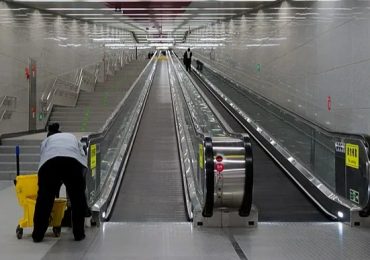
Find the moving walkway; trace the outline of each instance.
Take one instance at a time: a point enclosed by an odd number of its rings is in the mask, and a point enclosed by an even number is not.
[[[229,127],[206,99],[203,93],[187,75],[179,61],[167,53],[167,55],[153,57],[131,88],[101,132],[85,137],[88,144],[89,170],[87,177],[88,199],[94,214],[94,222],[107,221],[193,221],[196,225],[229,226],[237,225],[252,226],[257,223],[257,212],[252,206],[252,195],[253,177],[252,154],[249,136],[232,132]]]
[[[237,125],[247,131],[264,151],[274,160],[289,178],[281,182],[268,171],[275,171],[270,165],[257,173],[261,178],[255,178],[255,189],[261,194],[255,194],[254,199],[257,206],[261,208],[261,219],[268,220],[288,221],[323,220],[320,214],[315,213],[315,206],[329,218],[355,225],[368,225],[369,205],[369,138],[365,135],[357,135],[331,132],[304,119],[266,99],[234,79],[230,72],[220,64],[210,61],[206,57],[200,56],[203,66],[202,71],[194,70],[200,85],[207,89],[209,95],[213,97],[214,103],[228,112],[223,112],[238,121]],[[310,206],[302,200],[296,191],[288,191],[289,181],[294,182],[314,206]],[[271,201],[276,201],[285,216],[280,216],[273,212],[263,215],[270,210],[264,206],[269,205],[270,209],[278,209]],[[279,197],[271,196],[264,198],[262,190],[269,191],[279,190]],[[259,163],[255,156],[255,166],[257,169]],[[259,151],[254,144],[254,151]],[[298,200],[303,204],[299,206]],[[241,131],[237,127],[235,131]],[[270,218],[271,214],[276,217]],[[280,172],[279,176],[283,176]]]

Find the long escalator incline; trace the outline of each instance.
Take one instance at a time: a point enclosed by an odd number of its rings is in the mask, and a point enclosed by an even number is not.
[[[323,222],[329,220],[303,192],[298,187],[259,145],[256,141],[252,140],[253,155],[254,175],[253,202],[257,207],[259,211],[259,221],[268,222],[272,221],[283,222]],[[220,103],[210,92],[198,78],[192,74],[194,79],[215,107],[220,113],[235,132],[243,133],[245,130]],[[205,70],[204,69],[203,74],[216,85],[222,84],[221,79],[216,79],[218,75],[208,75],[205,73],[213,73]],[[235,95],[241,95],[236,92]]]
[[[140,222],[179,222],[186,221],[186,215],[184,205],[183,190],[181,180],[181,170],[179,160],[178,151],[170,91],[167,62],[166,60],[160,60],[153,81],[147,102],[130,156],[118,197],[116,201],[110,221],[121,222],[131,221]]]

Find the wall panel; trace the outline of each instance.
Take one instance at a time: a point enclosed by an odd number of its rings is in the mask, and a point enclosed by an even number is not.
[[[68,73],[80,67],[101,61],[106,51],[102,44],[94,42],[92,38],[120,36],[133,41],[131,34],[126,31],[76,20],[18,5],[0,2],[0,96],[8,95],[17,97],[17,108],[11,119],[0,122],[0,133],[26,131],[28,126],[28,82],[25,77],[25,69],[28,64],[28,58],[31,57],[37,61],[37,94],[39,98],[42,92],[52,79],[61,74]]]
[[[220,64],[232,69],[233,77],[248,87],[280,105],[326,128],[336,131],[359,133],[369,133],[370,111],[370,83],[369,78],[370,44],[370,1],[346,0],[338,1],[283,1],[281,5],[262,10],[246,13],[244,16],[196,30],[187,38],[187,44],[193,48],[194,55],[200,54],[207,58],[211,58],[211,49],[215,53],[211,62],[220,68],[225,69]],[[218,38],[226,37],[225,41],[219,40],[219,46],[205,47],[198,47],[200,34],[204,37],[213,37]],[[328,110],[328,96],[331,100],[331,110]]]

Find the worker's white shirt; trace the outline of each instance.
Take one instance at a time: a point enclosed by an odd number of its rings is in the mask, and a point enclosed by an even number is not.
[[[68,133],[58,133],[52,135],[48,137],[42,142],[41,147],[39,170],[43,164],[49,160],[55,157],[61,156],[65,157],[69,157],[77,159],[81,164],[87,167],[87,158],[84,152],[82,143],[78,141],[76,137],[72,134]]]
[[[187,58],[190,59],[191,58],[190,54],[191,56],[191,52],[189,51],[187,51]]]

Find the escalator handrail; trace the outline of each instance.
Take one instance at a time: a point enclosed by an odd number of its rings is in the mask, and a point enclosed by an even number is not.
[[[368,182],[368,190],[370,190],[370,174],[369,170],[370,160],[370,151],[369,147],[370,141],[370,136],[363,134],[340,133],[340,132],[331,131],[316,124],[298,115],[296,115],[290,111],[286,109],[281,107],[280,105],[276,105],[281,111],[287,113],[303,123],[307,125],[313,129],[328,136],[339,138],[349,138],[356,139],[362,143],[365,149],[367,157],[366,160],[366,175]],[[221,71],[213,67],[207,63],[202,61],[205,65],[206,64],[208,69],[224,78],[240,88],[241,88],[242,84],[232,79],[226,75]],[[370,192],[367,195],[367,200],[366,207],[365,205],[360,213],[364,216],[370,216]],[[244,90],[250,90],[255,95],[265,100],[273,105],[277,104],[266,98],[262,97],[257,93],[249,88],[245,87]]]
[[[186,174],[187,168],[185,164],[188,163],[189,168],[193,169],[190,156],[192,148],[190,148],[188,142],[185,142],[184,148],[182,140],[186,140],[188,130],[180,122],[185,122],[184,115],[180,112],[180,108],[178,99],[179,99],[177,91],[172,80],[176,80],[175,79],[172,72],[172,68],[170,62],[167,63],[169,71],[170,79],[169,79],[173,110],[176,129],[176,135],[177,137],[179,157],[181,158],[180,163],[182,176],[183,192],[184,190],[185,208],[188,221],[193,221],[194,211],[201,211],[200,204],[199,200],[197,200],[197,196],[192,196],[191,193],[196,194],[195,185],[189,183],[192,183],[191,179]],[[189,187],[193,187],[191,192]],[[169,53],[166,54],[169,56]]]
[[[192,124],[191,124],[194,131],[195,134],[196,132],[196,136],[201,140],[202,140],[207,136],[202,132],[198,131],[198,130],[195,125],[196,125],[194,121],[193,117],[190,117]],[[175,66],[172,59],[171,55],[167,55],[169,56],[169,59],[174,69],[177,80],[179,83],[180,85],[180,81],[178,79],[178,75],[177,75]],[[188,110],[189,114],[190,112],[188,106],[186,106]]]
[[[99,142],[106,137],[106,136],[120,112],[127,99],[130,95],[132,91],[143,76],[150,66],[154,66],[148,73],[152,73],[153,68],[155,68],[156,62],[154,62],[153,63],[155,55],[148,63],[137,78],[125,95],[113,113],[99,132],[90,134],[84,138],[86,142],[88,147],[93,143]],[[91,206],[96,210],[100,210],[101,206],[111,200],[112,195],[112,191],[117,192],[117,185],[122,178],[122,173],[116,178],[106,178],[104,182],[98,184],[101,190],[96,196],[93,201]],[[121,166],[117,168],[119,172],[123,165],[127,160],[128,154],[121,158],[121,162],[119,162]],[[90,148],[88,151],[88,161],[90,161],[91,154]],[[109,179],[111,187],[106,188]],[[100,207],[96,207],[98,201],[99,203]],[[148,79],[152,81],[151,75]],[[111,164],[113,165],[116,163],[114,158],[114,163]],[[87,175],[92,177],[92,174]],[[131,144],[133,139],[131,137]],[[89,163],[89,169],[90,167],[90,162]],[[105,218],[103,215],[103,219]]]
[[[192,77],[188,75],[188,78],[193,86],[202,98],[205,103],[213,113],[228,137],[238,138],[242,138],[244,142],[245,152],[245,182],[243,192],[243,198],[239,210],[239,215],[243,217],[249,216],[252,206],[253,184],[253,162],[251,142],[248,134],[241,135],[233,132],[233,131],[203,92]],[[202,211],[202,216],[208,218],[213,216],[215,184],[214,173],[214,159],[212,137],[202,132],[198,132],[195,126],[193,117],[191,117],[192,125],[195,134],[201,137],[204,151],[205,169],[205,188],[206,192],[204,198],[204,207]],[[169,55],[173,67],[177,70],[172,59],[171,55]],[[180,69],[185,70],[184,66],[180,66]],[[180,62],[177,56],[176,57],[177,61]],[[176,77],[180,76],[176,73]],[[189,107],[187,108],[190,113]],[[181,84],[179,80],[177,81]]]
[[[96,132],[88,135],[87,138],[88,140],[100,138],[104,138],[108,131],[109,130],[119,114],[121,108],[129,96],[135,86],[149,66],[153,64],[154,58],[157,55],[154,55],[144,68],[134,82],[133,82],[123,98],[120,102],[102,127]]]
[[[301,121],[311,127],[318,130],[318,131],[329,135],[338,136],[356,137],[361,138],[370,148],[370,135],[358,133],[349,133],[333,131],[325,127],[307,119],[296,113],[288,109],[283,107],[277,103],[265,97],[253,90],[247,87],[242,83],[232,78],[224,72],[214,67],[208,63],[202,60],[201,62],[208,66],[207,68],[231,82],[238,87],[242,86],[246,90],[253,92],[253,94],[259,97],[269,103],[278,108],[282,111]],[[220,63],[218,64],[224,67],[224,65]],[[370,159],[370,151],[368,154]],[[196,55],[203,56],[198,54]],[[207,58],[201,57],[205,59]]]
[[[191,82],[194,87],[202,97],[202,98],[207,105],[215,116],[225,132],[226,132],[229,137],[238,138],[240,138],[240,134],[233,132],[231,128],[226,122],[206,96],[199,88],[193,78],[189,76],[188,78]],[[199,135],[202,139],[206,137],[208,135],[207,134],[202,132],[200,133],[197,131],[195,127],[194,128]],[[185,69],[182,65],[181,68],[184,72],[185,70]],[[193,123],[193,127],[195,125],[193,119],[194,118],[191,118]],[[173,63],[172,58],[170,54],[172,65]],[[180,61],[178,57],[175,55],[177,60]]]

